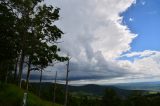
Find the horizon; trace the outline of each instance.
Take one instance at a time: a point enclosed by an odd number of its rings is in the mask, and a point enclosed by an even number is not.
[[[91,85],[102,86],[108,86],[121,87],[125,87],[123,89],[126,87],[138,87],[136,88],[142,87],[146,87],[148,88],[144,88],[144,89],[148,89],[149,88],[147,87],[152,88],[150,89],[154,88],[156,85],[158,89],[159,87],[160,81],[152,81],[154,82],[151,81],[149,82],[131,82],[117,83],[103,84],[91,84],[93,83],[85,84],[81,84],[69,83],[69,86],[78,86],[76,87],[81,86],[85,86],[89,85],[93,86]],[[43,79],[42,83],[45,84],[54,84],[54,81],[44,81]],[[34,83],[39,84],[39,80],[34,81],[36,80],[31,80],[30,83]],[[58,81],[57,84],[64,85],[65,85],[65,82],[63,81]]]

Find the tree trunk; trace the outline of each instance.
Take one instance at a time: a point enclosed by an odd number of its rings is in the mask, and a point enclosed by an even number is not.
[[[14,78],[15,84],[17,81],[17,73],[18,61],[19,61],[17,57],[14,69]]]
[[[25,55],[24,56],[24,51],[22,49],[20,60],[19,69],[18,80],[20,88],[21,88],[21,82],[23,70],[24,59]]]
[[[42,69],[40,70],[41,72],[40,78],[39,89],[39,98],[41,95],[41,88],[42,76]]]
[[[1,62],[0,65],[0,81],[5,82],[6,78],[6,65],[5,64],[7,63]]]
[[[66,81],[65,96],[65,99],[64,106],[67,106],[68,96],[68,80],[69,68],[69,61],[68,59],[67,68]]]
[[[54,93],[53,100],[53,104],[55,104],[56,98],[56,89],[57,77],[57,70],[56,73],[55,78],[54,89]]]
[[[9,75],[11,75],[11,62],[10,64],[9,60],[6,60],[4,65],[5,69],[4,67],[5,71],[5,83],[9,83],[8,82],[9,77],[11,79]]]
[[[26,89],[28,92],[29,81],[30,73],[31,69],[30,71],[31,67],[31,60],[29,56],[29,59],[28,68],[27,72],[26,85]]]
[[[10,66],[6,65],[7,66],[6,71],[5,82],[7,85],[8,80],[9,68],[9,67]]]

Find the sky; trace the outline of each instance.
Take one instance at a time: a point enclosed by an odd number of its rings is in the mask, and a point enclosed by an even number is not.
[[[52,5],[60,8],[60,19],[55,24],[65,33],[60,41],[63,42],[57,45],[61,48],[61,54],[69,54],[71,58],[70,63],[70,69],[69,76],[70,84],[101,84],[103,85],[119,83],[139,82],[154,81],[160,81],[160,44],[157,42],[160,38],[160,20],[160,0],[51,0],[44,0],[48,5]],[[61,63],[52,67],[48,67],[44,73],[43,79],[50,81],[54,78],[55,71],[58,71],[58,79],[61,80],[65,79],[66,69],[66,63]],[[32,76],[36,76],[38,73],[32,72]]]

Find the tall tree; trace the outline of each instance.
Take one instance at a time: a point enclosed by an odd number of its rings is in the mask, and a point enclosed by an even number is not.
[[[0,80],[3,80],[3,82],[6,76],[7,78],[8,73],[11,73],[12,68],[13,70],[13,65],[16,57],[17,55],[16,36],[17,37],[15,32],[16,32],[15,30],[16,18],[15,16],[10,9],[5,2],[1,1],[0,2],[0,52],[1,50],[0,55]]]
[[[114,90],[110,88],[107,88],[105,91],[105,93],[102,99],[102,106],[121,106],[121,100],[117,94],[118,93]]]
[[[17,69],[19,69],[18,72],[18,77],[20,87],[21,85],[21,79],[23,71],[24,63],[27,64],[28,69],[27,70],[27,88],[28,90],[28,85],[30,73],[30,71],[34,69],[35,68],[39,68],[43,69],[53,62],[54,61],[64,61],[68,58],[59,56],[58,53],[60,50],[57,46],[57,40],[60,39],[63,33],[55,24],[53,23],[59,19],[59,8],[54,8],[53,6],[49,5],[49,6],[44,3],[44,0],[1,0],[0,3],[0,48],[3,52],[0,53],[0,73],[1,73],[5,74],[2,76],[7,76],[8,72],[8,71],[5,70],[15,70],[14,78],[16,78],[17,73]]]
[[[32,65],[39,66],[39,65],[45,67],[50,63],[52,63],[52,61],[61,61],[65,59],[65,58],[59,56],[58,53],[60,50],[57,46],[57,45],[56,41],[61,38],[61,37],[63,33],[55,24],[54,26],[54,22],[59,19],[59,8],[54,8],[52,5],[48,6],[42,1],[44,0],[2,0],[2,1],[12,12],[16,17],[16,23],[17,21],[16,27],[17,31],[15,32],[17,33],[16,44],[18,48],[19,58],[20,56],[19,65],[19,72],[18,79],[19,77],[19,82],[21,82],[23,67],[24,62],[27,63],[29,68],[28,67],[28,72],[27,79],[28,79],[31,69],[30,69]]]

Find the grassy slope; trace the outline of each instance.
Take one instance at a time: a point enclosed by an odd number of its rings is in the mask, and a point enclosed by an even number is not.
[[[0,106],[22,106],[22,103],[24,90],[21,89],[14,85],[0,85]],[[27,106],[52,106],[54,105],[51,102],[45,101],[41,99],[33,94],[29,93],[27,101]],[[57,104],[55,105],[54,106],[62,106]]]

